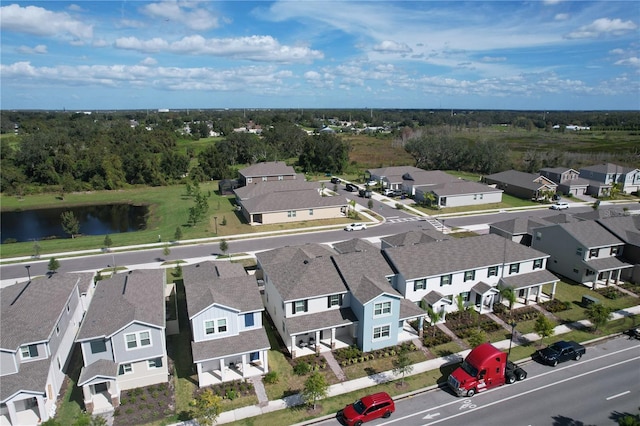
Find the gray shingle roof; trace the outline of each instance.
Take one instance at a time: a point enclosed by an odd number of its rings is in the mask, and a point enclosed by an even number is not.
[[[559,214],[555,214],[548,216],[546,216],[539,219],[552,223],[567,223],[576,222],[580,220],[581,219],[575,218],[572,214],[562,213],[557,213]]]
[[[84,281],[88,278],[89,284],[91,280],[91,274],[54,274],[50,277],[43,277],[35,278],[29,282],[11,285],[0,290],[1,321],[0,326],[0,347],[12,351],[16,351],[21,344],[46,341],[56,327],[58,319],[64,310],[69,299],[76,286],[88,286]]]
[[[135,270],[125,273],[120,273],[98,283],[91,303],[80,330],[77,339],[82,340],[105,336],[109,337],[134,321],[165,328],[165,302],[164,295],[165,275],[166,271],[162,269],[153,270]]]
[[[240,174],[246,177],[277,176],[284,175],[292,175],[296,173],[293,167],[287,165],[283,162],[260,162],[239,170]]]
[[[472,288],[473,291],[479,294],[486,294],[486,293],[491,291],[498,292],[497,288],[486,283],[482,281],[477,282]]]
[[[117,377],[118,369],[118,365],[112,360],[101,359],[96,361],[89,365],[82,368],[78,381],[77,386],[82,386],[97,377],[101,377],[114,379]]]
[[[305,181],[303,176],[300,177],[302,178],[294,180],[272,181],[251,183],[246,186],[234,189],[235,195],[242,200],[249,199],[263,195],[279,192],[288,192],[304,190],[315,190],[316,192],[321,189],[321,182]]]
[[[221,262],[209,261],[183,267],[183,276],[189,319],[193,317],[214,304],[222,305],[243,312],[260,311],[264,308],[255,277],[247,274],[242,265],[227,261]]]
[[[251,214],[275,212],[306,209],[338,207],[343,207],[347,205],[346,198],[339,196],[323,196],[315,189],[307,190],[276,192],[261,195],[248,199],[240,201],[243,207]]]
[[[555,225],[562,229],[587,248],[591,248],[604,247],[614,245],[620,245],[624,243],[596,221],[589,220],[587,221],[582,221]]]
[[[403,320],[410,319],[426,315],[426,311],[425,311],[419,307],[413,302],[407,299],[403,298],[400,301],[400,311],[399,320]]]
[[[515,289],[518,289],[530,287],[538,285],[552,283],[560,280],[552,273],[545,269],[543,270],[539,270],[528,273],[509,276],[506,276],[501,279],[507,287],[511,287]]]
[[[636,215],[630,216],[611,217],[603,219],[599,219],[596,221],[626,243],[635,246],[640,246],[640,215]]]
[[[369,242],[365,240],[358,238],[353,238],[348,240],[337,243],[333,245],[334,250],[339,253],[342,254],[354,252],[379,252],[380,248]]]
[[[318,257],[328,257],[334,254],[328,246],[312,243],[314,244],[309,244],[293,246],[287,246],[257,253],[256,256],[261,266],[266,267],[264,266],[292,261],[300,261],[312,259]]]
[[[505,171],[485,176],[486,180],[506,183],[509,185],[515,186],[532,190],[538,190],[544,186],[556,187],[556,184],[549,179],[545,178],[538,174],[527,173],[514,170]],[[542,178],[542,183],[534,182],[538,179]]]
[[[464,195],[475,194],[503,193],[503,190],[490,187],[485,184],[463,180],[458,180],[454,181],[442,183],[424,189],[431,191],[440,196]]]
[[[543,219],[527,217],[516,217],[518,218],[511,219],[490,224],[490,228],[493,228],[504,231],[512,235],[532,234],[532,229],[536,227],[545,226],[550,224]]]
[[[218,358],[270,349],[270,344],[266,332],[262,327],[258,329],[245,331],[235,336],[198,342],[192,342],[192,349],[193,361],[196,363]]]
[[[597,173],[607,174],[614,173],[628,173],[637,169],[622,166],[611,163],[607,163],[605,164],[601,164],[584,167],[580,168],[580,172],[585,171],[591,171]]]
[[[428,293],[422,298],[426,303],[432,306],[436,303],[444,298],[444,296],[440,293],[437,291],[433,290]]]
[[[586,212],[573,214],[574,217],[581,220],[589,221],[611,217],[618,217],[623,216],[626,214],[623,209],[614,207],[609,208],[600,208]]]
[[[443,233],[432,228],[428,229],[414,230],[403,233],[382,237],[380,240],[393,247],[401,246],[405,246],[417,244],[421,244],[450,239],[451,238]]]
[[[295,316],[284,319],[286,331],[289,335],[293,335],[307,333],[334,327],[338,327],[355,323],[358,320],[350,308],[343,308],[339,309],[333,309],[313,314]]]
[[[621,269],[632,268],[634,265],[623,260],[619,258],[613,257],[608,257],[604,258],[594,259],[586,261],[586,264],[592,269],[598,272],[610,271],[615,270]]]
[[[391,166],[389,167],[371,169],[367,170],[371,175],[387,177],[392,176],[401,176],[407,173],[411,174],[414,173],[420,173],[426,170],[411,166]]]
[[[33,392],[44,395],[46,390],[46,386],[49,368],[52,361],[50,358],[40,360],[31,362],[24,364],[18,373],[9,375],[2,376],[0,390],[0,402],[4,402],[8,399],[21,391]]]
[[[498,265],[504,262],[513,263],[528,260],[548,257],[548,255],[537,250],[519,244],[494,234],[487,234],[478,236],[463,238],[459,238],[427,244],[419,244],[411,246],[393,247],[385,249],[386,254],[398,271],[403,274],[406,280],[417,278],[428,277]]]
[[[394,274],[392,269],[379,252],[356,252],[340,255],[334,257],[334,262],[344,280],[352,295],[363,304],[368,302],[384,293],[400,298],[403,296],[389,284],[385,277]]]

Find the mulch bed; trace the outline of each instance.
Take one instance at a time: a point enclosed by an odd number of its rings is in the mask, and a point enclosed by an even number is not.
[[[120,405],[114,412],[114,426],[129,426],[138,425],[160,420],[173,414],[175,410],[174,391],[170,383],[163,383],[146,387],[127,390],[121,393]]]

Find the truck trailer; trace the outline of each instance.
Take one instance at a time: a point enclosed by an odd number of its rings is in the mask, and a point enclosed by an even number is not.
[[[526,371],[507,359],[507,354],[501,351],[489,343],[484,343],[472,349],[463,362],[461,366],[451,373],[448,379],[448,385],[455,392],[457,396],[465,396],[470,397],[479,392],[482,392],[506,383],[511,384],[517,381],[524,380],[527,376]]]

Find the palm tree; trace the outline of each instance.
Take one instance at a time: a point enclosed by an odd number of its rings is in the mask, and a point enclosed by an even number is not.
[[[440,311],[435,311],[431,306],[427,305],[426,308],[427,314],[429,318],[429,322],[431,327],[433,327],[433,336],[435,336],[436,330],[435,331],[435,326],[443,317],[443,313]]]
[[[499,288],[501,298],[506,299],[509,303],[509,312],[511,315],[511,311],[516,301],[516,294],[513,288],[511,287],[503,287]]]

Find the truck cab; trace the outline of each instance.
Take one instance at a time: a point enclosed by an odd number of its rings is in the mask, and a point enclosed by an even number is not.
[[[478,392],[482,392],[507,383],[511,384],[518,380],[523,380],[527,374],[524,370],[507,360],[507,354],[499,350],[489,343],[485,343],[478,346],[471,351],[465,359],[460,367],[455,370],[448,378],[449,387],[459,396],[466,396],[470,397]]]

